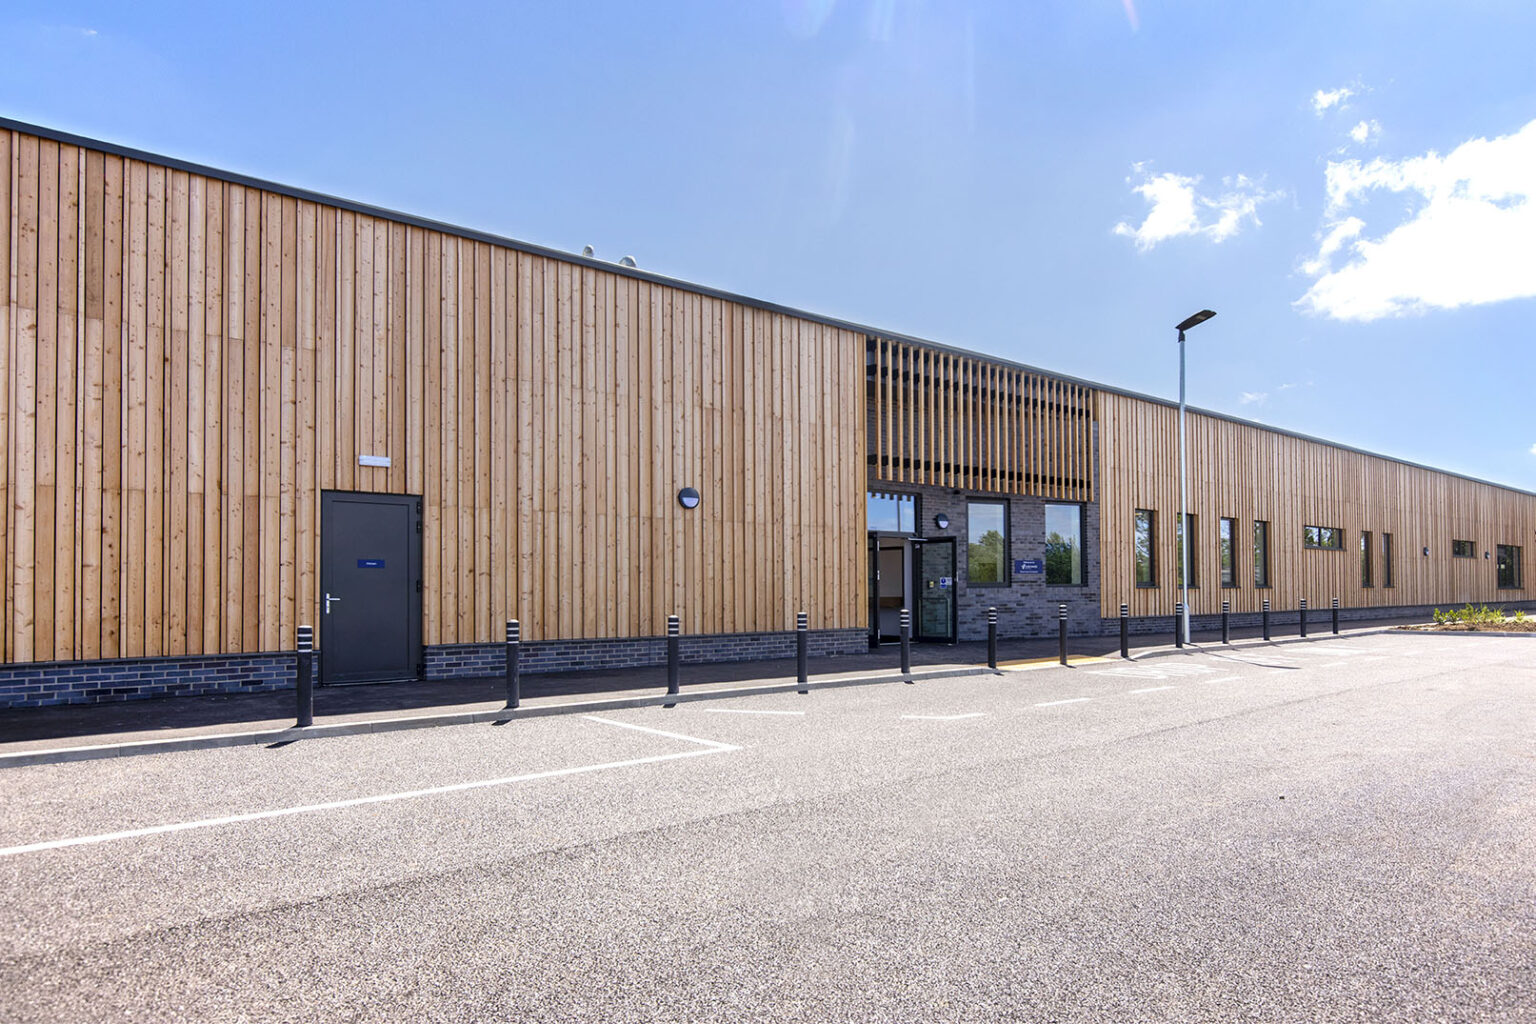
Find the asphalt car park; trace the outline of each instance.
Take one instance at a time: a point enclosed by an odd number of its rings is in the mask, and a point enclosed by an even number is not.
[[[8,769],[0,777],[0,887],[8,911],[0,935],[0,1019],[43,1020],[1524,1020],[1536,1015],[1532,962],[1536,943],[1536,644],[1526,639],[1375,635],[1079,663],[1006,665],[1002,674],[780,694],[482,725]]]

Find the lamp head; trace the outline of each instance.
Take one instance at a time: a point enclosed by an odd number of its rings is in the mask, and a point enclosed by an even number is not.
[[[1203,310],[1185,319],[1175,327],[1181,333],[1198,325],[1208,320],[1217,314],[1211,310]]]

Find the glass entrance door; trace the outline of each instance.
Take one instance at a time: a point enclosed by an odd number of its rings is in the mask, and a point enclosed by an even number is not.
[[[871,632],[873,644],[899,642],[899,622],[901,609],[909,607],[909,582],[912,570],[912,543],[905,537],[870,534],[872,615]]]
[[[920,640],[954,643],[956,636],[955,566],[956,562],[955,540],[950,538],[921,541],[918,545],[917,570],[917,589],[918,593],[915,637]]]

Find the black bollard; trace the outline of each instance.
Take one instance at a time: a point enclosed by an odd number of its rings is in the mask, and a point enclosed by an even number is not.
[[[804,612],[798,612],[796,618],[797,668],[798,693],[808,694],[808,614]]]
[[[1303,639],[1307,637],[1307,603],[1306,599],[1300,599],[1300,605],[1299,628],[1300,635]]]
[[[1339,602],[1338,598],[1333,598],[1331,604],[1332,632],[1336,636],[1339,632]]]
[[[1122,603],[1120,607],[1120,651],[1122,659],[1129,659],[1129,613],[1128,604]]]
[[[297,706],[296,727],[308,727],[313,725],[313,681],[312,676],[313,654],[313,627],[306,625],[297,626],[296,657],[296,680]]]
[[[1270,623],[1270,599],[1263,599],[1262,618],[1262,636],[1265,641],[1271,640]]]
[[[988,609],[988,668],[997,671],[997,632],[998,614],[995,606]]]
[[[679,681],[680,671],[680,617],[674,614],[667,617],[667,695],[677,695],[680,691]]]
[[[1230,644],[1230,600],[1224,600],[1222,604],[1222,642],[1225,646]]]
[[[1182,602],[1176,602],[1174,622],[1174,635],[1175,643],[1178,648],[1184,648],[1182,624],[1184,616],[1184,606]]]
[[[909,609],[903,607],[900,611],[900,664],[903,681],[909,684],[914,683],[911,670],[910,650],[911,618]]]
[[[1059,607],[1058,629],[1059,647],[1059,656],[1060,664],[1064,666],[1068,665],[1067,624],[1067,606],[1064,602]]]
[[[520,705],[520,624],[518,620],[508,620],[505,625],[505,659],[506,709],[517,709]]]

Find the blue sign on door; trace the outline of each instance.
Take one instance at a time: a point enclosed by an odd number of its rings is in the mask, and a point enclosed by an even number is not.
[[[1044,559],[1015,559],[1014,564],[1014,575],[1044,575]]]
[[[380,569],[385,568],[385,559],[357,559],[357,567],[361,569]]]

